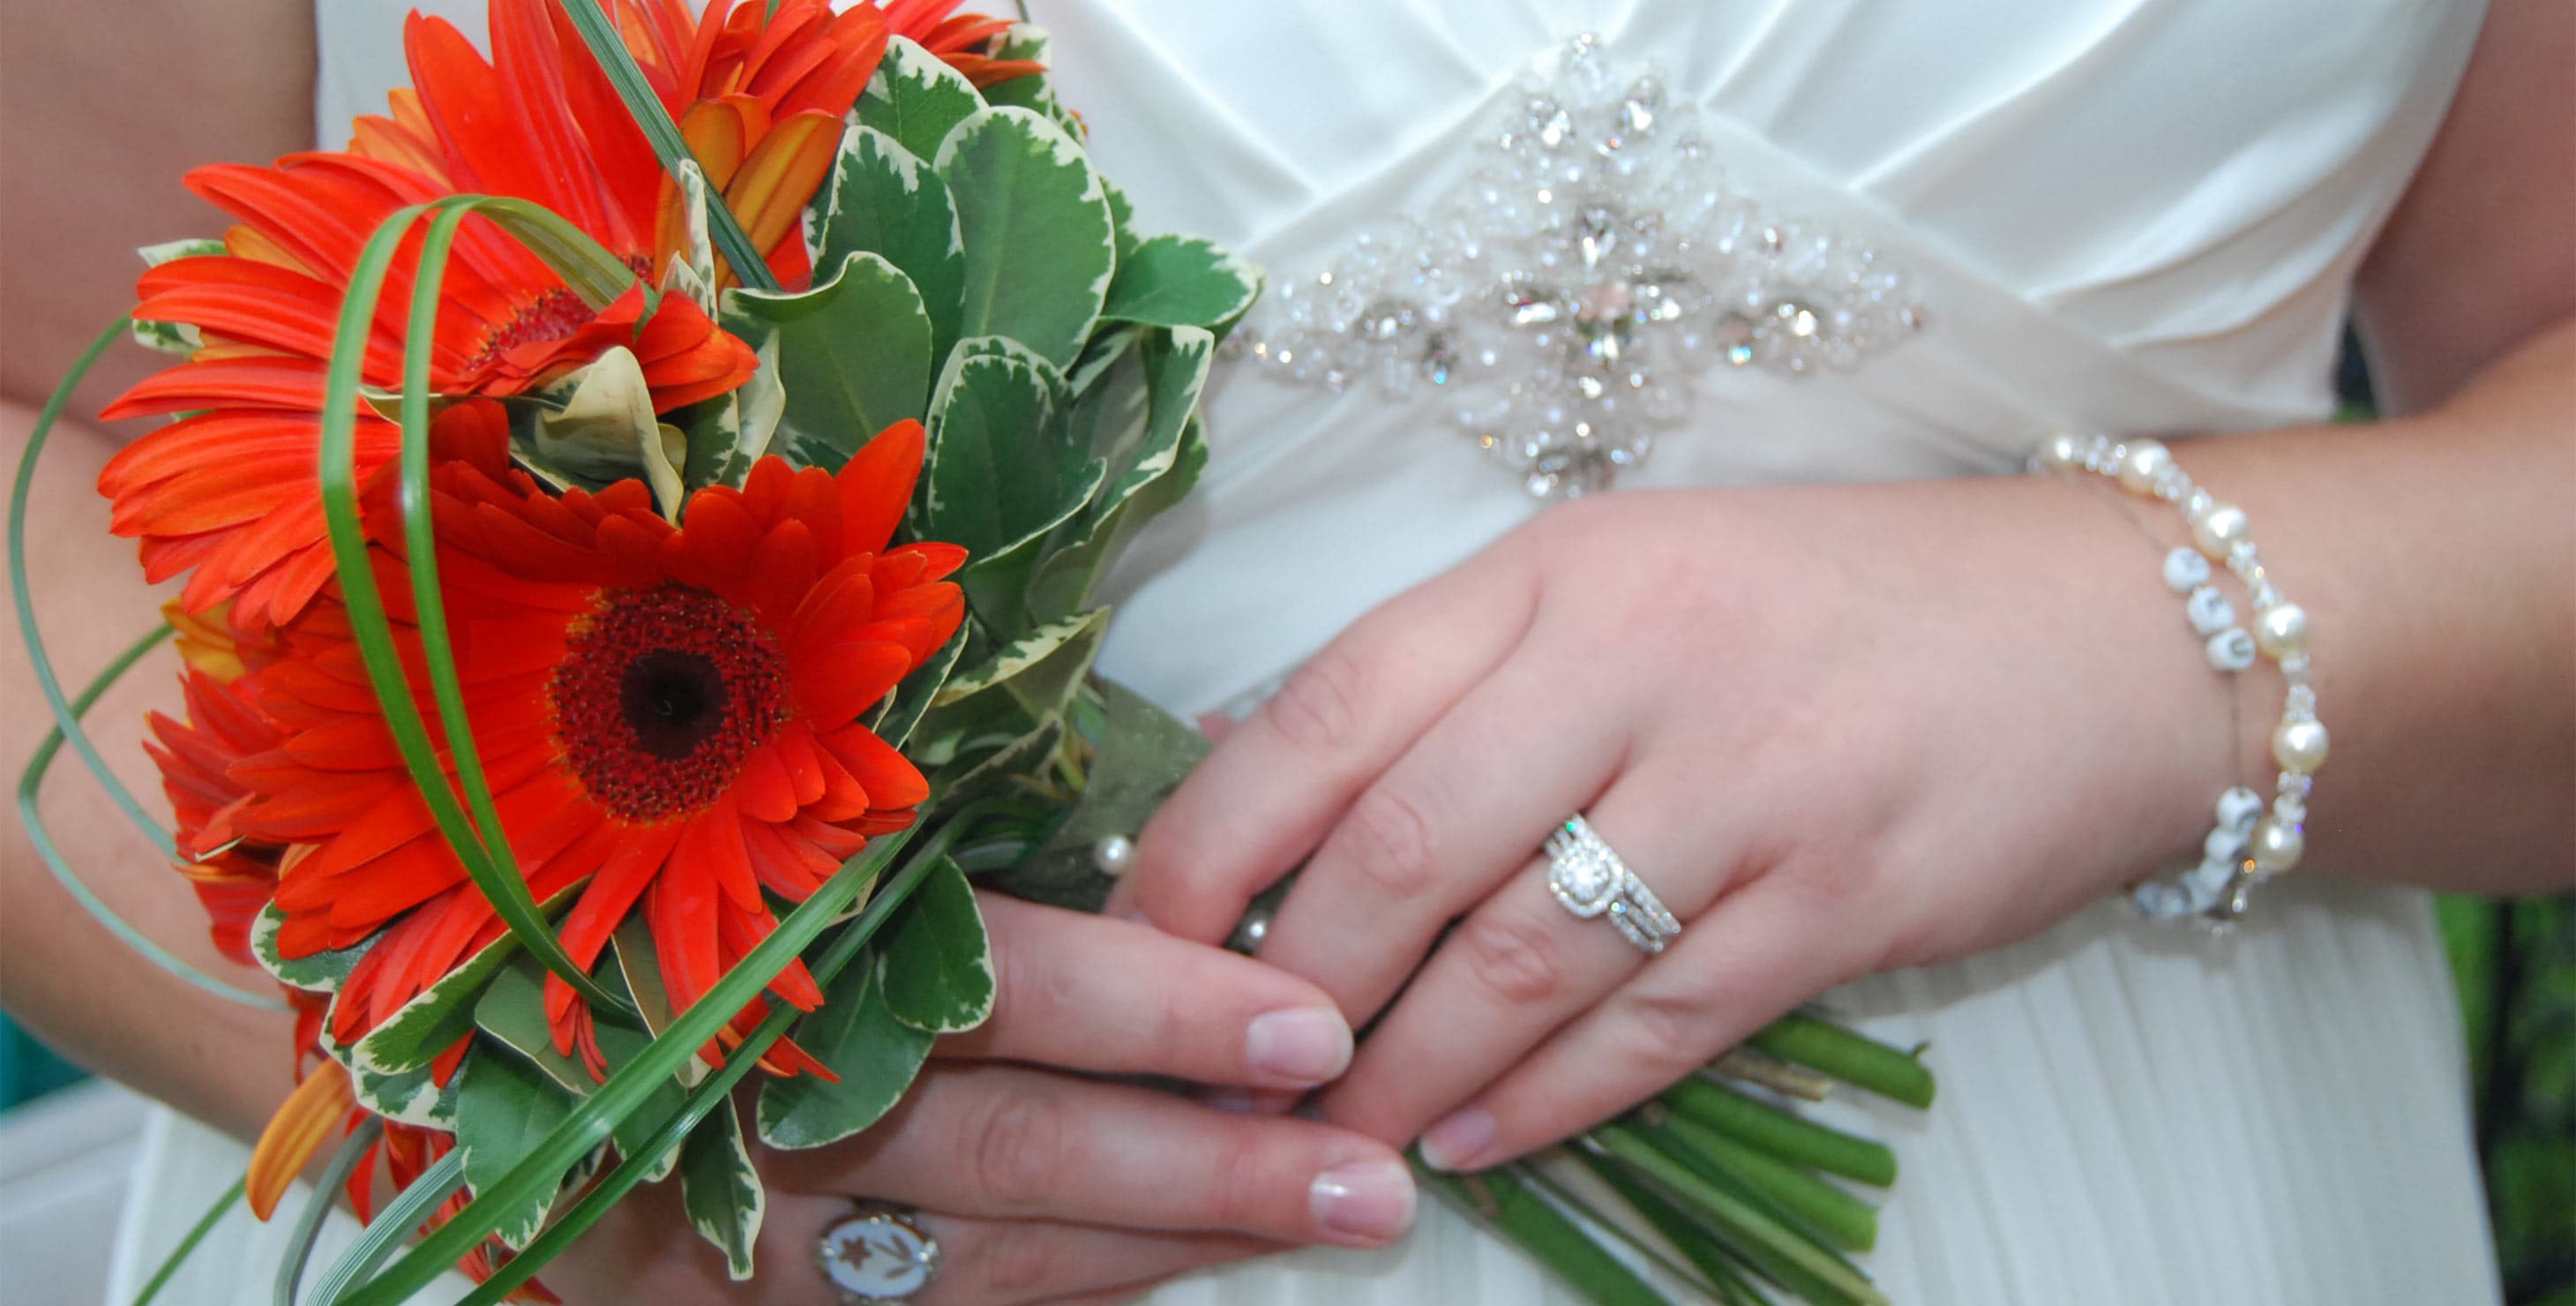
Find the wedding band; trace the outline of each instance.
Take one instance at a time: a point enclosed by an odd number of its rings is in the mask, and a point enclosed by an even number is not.
[[[843,1306],[905,1306],[910,1296],[926,1288],[939,1271],[940,1249],[937,1241],[919,1226],[917,1210],[888,1202],[864,1199],[856,1201],[854,1213],[829,1226],[821,1236],[817,1260],[826,1279],[838,1290]]]
[[[1631,944],[1647,954],[1658,954],[1683,928],[1679,921],[1596,832],[1580,812],[1568,818],[1548,840],[1544,850],[1549,859],[1548,884],[1551,893],[1568,912],[1581,919],[1605,918]]]

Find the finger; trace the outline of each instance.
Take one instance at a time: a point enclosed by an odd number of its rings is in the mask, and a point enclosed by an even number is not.
[[[940,1268],[931,1282],[908,1299],[912,1306],[1010,1306],[1139,1291],[1138,1285],[1157,1282],[1202,1266],[1279,1251],[1281,1244],[1237,1235],[1209,1233],[1153,1233],[1049,1221],[986,1221],[923,1213],[918,1222],[940,1245]]]
[[[1614,996],[1566,1026],[1463,1109],[1434,1125],[1424,1139],[1424,1157],[1454,1171],[1488,1168],[1567,1137],[1617,1115],[1688,1075],[1798,1004],[1813,998],[1859,969],[1854,960],[1856,931],[1815,905],[1815,894],[1796,888],[1794,874],[1774,871],[1729,894]]]
[[[1523,868],[1554,825],[1598,795],[1619,767],[1630,732],[1592,701],[1541,672],[1539,660],[1521,655],[1483,681],[1359,796],[1303,869],[1261,941],[1260,960],[1321,984],[1352,1022],[1365,1024],[1413,974],[1443,928]]]
[[[1548,860],[1543,856],[1525,863],[1512,880],[1463,920],[1374,1030],[1349,1072],[1322,1099],[1327,1118],[1390,1142],[1407,1141],[1499,1078],[1562,1025],[1594,1007],[1648,962],[1606,917],[1580,918],[1560,904],[1548,888]],[[1617,783],[1594,806],[1590,820],[1600,835],[1671,910],[1687,922],[1717,896],[1728,838],[1695,821],[1687,831],[1670,816],[1686,809],[1632,776]]]
[[[1223,950],[1168,936],[1139,923],[1025,903],[1002,895],[979,892],[996,972],[996,1006],[980,1028],[940,1041],[941,1056],[1024,1061],[1083,1071],[1161,1075],[1209,1084],[1263,1088],[1306,1089],[1342,1074],[1352,1054],[1352,1031],[1326,992],[1291,974]]]
[[[1509,538],[1437,579],[1408,591],[1367,614],[1294,674],[1276,696],[1231,732],[1153,817],[1140,837],[1135,865],[1112,893],[1110,909],[1137,913],[1169,933],[1211,944],[1227,938],[1252,898],[1309,853],[1360,790],[1517,645],[1535,607],[1538,579],[1524,547]]]
[[[1229,1230],[1278,1240],[1378,1247],[1409,1228],[1416,1200],[1411,1175],[1401,1157],[1387,1145],[1340,1128],[1304,1119],[1222,1112],[1167,1094],[992,1063],[944,1063],[927,1069],[917,1090],[874,1129],[830,1151],[781,1153],[775,1159],[800,1186],[883,1197],[955,1214],[988,1218],[1054,1218],[1152,1230]]]

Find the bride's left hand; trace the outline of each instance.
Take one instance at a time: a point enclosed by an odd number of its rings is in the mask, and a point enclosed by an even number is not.
[[[2228,681],[2208,669],[2139,528],[2090,488],[2012,478],[1863,488],[1621,493],[1550,510],[1460,567],[1386,603],[1350,628],[1222,743],[1149,825],[1112,905],[1191,940],[1222,940],[1259,890],[1304,865],[1263,940],[1261,958],[1323,986],[1357,1028],[1387,1009],[1346,1076],[1321,1098],[1326,1117],[1394,1143],[1423,1136],[1435,1165],[1480,1169],[1573,1134],[1657,1092],[1790,1008],[1860,974],[1950,959],[2032,934],[2201,840],[2214,794],[2237,779]],[[1539,846],[1578,811],[1686,924],[1664,953],[1649,959],[1603,920],[1579,920],[1551,898]]]

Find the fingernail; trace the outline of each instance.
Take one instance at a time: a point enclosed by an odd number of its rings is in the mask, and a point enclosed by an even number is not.
[[[1435,1124],[1419,1139],[1419,1150],[1425,1164],[1442,1171],[1455,1172],[1471,1169],[1479,1156],[1490,1147],[1496,1137],[1496,1121],[1488,1111],[1472,1107],[1457,1112]]]
[[[1401,1161],[1374,1161],[1337,1168],[1320,1175],[1310,1187],[1310,1209],[1317,1226],[1329,1238],[1352,1245],[1376,1246],[1395,1240],[1412,1225],[1416,1205],[1416,1192],[1411,1174]]]
[[[1349,1066],[1353,1050],[1352,1032],[1338,1012],[1322,1008],[1301,1008],[1267,1012],[1250,1021],[1246,1036],[1246,1058],[1253,1071],[1278,1083],[1303,1087],[1319,1084],[1337,1077]]]

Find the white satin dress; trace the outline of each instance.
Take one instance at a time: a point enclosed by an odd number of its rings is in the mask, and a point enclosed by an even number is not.
[[[1207,234],[1269,268],[1273,287],[1208,396],[1212,461],[1195,497],[1142,540],[1102,666],[1177,711],[1240,707],[1371,605],[1459,560],[1538,510],[1529,445],[1634,486],[1714,486],[2010,473],[2050,427],[2219,433],[2322,419],[2351,276],[2444,115],[2482,17],[2479,4],[2435,0],[1345,0],[1029,0],[1102,168],[1132,195],[1145,227]],[[1930,1113],[1831,1108],[1896,1145],[1904,1175],[1864,1266],[1899,1303],[2406,1303],[2492,1302],[2499,1295],[2473,1155],[2457,1017],[2426,894],[2294,878],[2223,946],[2205,946],[2107,901],[2031,941],[1959,964],[1866,979],[1829,1001],[1892,1043],[1928,1043],[1943,1091]],[[1510,1248],[1433,1202],[1393,1252],[1310,1251],[1203,1273],[1154,1294],[1166,1306],[1307,1306],[1351,1302],[1572,1303]],[[175,1121],[158,1136],[129,1228],[127,1264],[147,1267],[239,1167],[239,1148]],[[321,4],[324,140],[400,78],[394,5]],[[1550,165],[1604,156],[1621,157],[1538,199]],[[265,1300],[268,1259],[235,1257],[241,1301]],[[1585,381],[1649,373],[1606,408]],[[232,1301],[216,1264],[193,1301]],[[430,7],[472,24],[479,2],[445,0]]]

